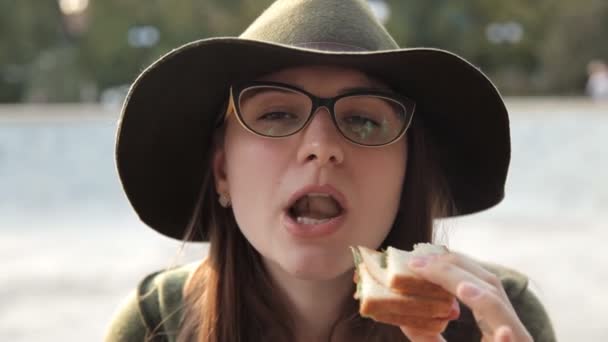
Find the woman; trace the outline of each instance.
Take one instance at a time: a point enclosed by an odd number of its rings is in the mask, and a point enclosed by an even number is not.
[[[440,341],[554,341],[553,331],[543,307],[526,287],[526,277],[505,268],[482,264],[454,251],[438,258],[413,260],[409,266],[421,277],[439,285],[456,296],[448,327],[442,336],[427,336],[409,328],[384,325],[359,316],[354,298],[353,265],[348,246],[361,245],[374,249],[390,246],[410,250],[414,243],[432,240],[434,218],[479,212],[501,201],[509,160],[509,130],[506,110],[498,92],[480,71],[452,53],[431,49],[400,49],[361,0],[278,0],[238,38],[215,38],[194,42],[169,53],[144,71],[133,85],[124,108],[117,138],[117,166],[126,194],[142,221],[162,234],[186,241],[210,241],[209,256],[202,262],[149,275],[112,320],[106,341],[359,341]]]

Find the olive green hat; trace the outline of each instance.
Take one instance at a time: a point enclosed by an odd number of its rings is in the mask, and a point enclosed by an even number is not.
[[[464,59],[450,52],[431,48],[400,48],[374,16],[364,0],[278,0],[254,21],[241,36],[203,39],[186,44],[164,55],[141,73],[130,89],[119,120],[116,144],[117,169],[125,192],[131,204],[143,222],[160,233],[178,239],[182,239],[202,185],[204,174],[212,167],[208,164],[212,133],[231,84],[284,68],[303,65],[335,65],[358,69],[386,82],[396,91],[416,101],[416,117],[421,120],[437,144],[441,168],[447,179],[457,210],[453,215],[469,214],[489,208],[502,200],[510,156],[509,122],[506,108],[497,89],[483,73]],[[192,239],[198,241],[207,239],[205,231]],[[209,208],[202,208],[203,218],[208,218]]]

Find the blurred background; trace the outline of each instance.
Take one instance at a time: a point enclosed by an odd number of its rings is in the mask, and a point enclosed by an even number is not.
[[[212,36],[237,36],[272,1],[268,0],[104,0],[0,1],[0,257],[0,339],[12,341],[99,341],[115,308],[143,276],[156,270],[203,257],[206,244],[182,244],[161,236],[140,223],[122,193],[114,165],[113,147],[116,123],[124,96],[136,75],[159,56],[186,42]],[[481,214],[438,222],[437,240],[480,259],[508,265],[529,275],[532,287],[547,307],[560,341],[608,341],[605,313],[608,302],[608,257],[603,243],[608,237],[608,159],[606,154],[608,125],[608,0],[551,0],[523,1],[369,0],[369,5],[402,47],[440,47],[462,55],[490,76],[506,99],[511,117],[513,153],[505,200],[498,206]]]

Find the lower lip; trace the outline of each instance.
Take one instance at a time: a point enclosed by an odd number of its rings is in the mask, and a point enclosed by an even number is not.
[[[330,235],[337,231],[343,225],[345,218],[345,214],[344,212],[339,216],[332,218],[325,222],[318,224],[304,224],[298,223],[296,220],[284,211],[283,218],[284,225],[288,232],[299,238],[316,238]]]

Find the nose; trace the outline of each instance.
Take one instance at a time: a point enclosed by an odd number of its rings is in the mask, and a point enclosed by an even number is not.
[[[303,163],[312,162],[316,163],[320,166],[325,166],[329,164],[333,164],[337,165],[342,163],[344,159],[343,140],[335,125],[327,108],[321,106],[313,115],[310,123],[299,133],[301,136],[301,143],[298,152],[298,161]]]

